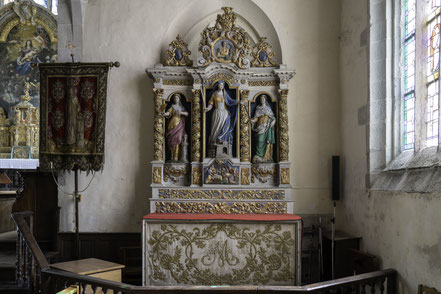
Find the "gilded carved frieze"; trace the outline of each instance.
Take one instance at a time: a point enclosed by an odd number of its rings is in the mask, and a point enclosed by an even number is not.
[[[250,86],[257,86],[261,87],[272,86],[278,86],[278,81],[268,81],[263,80],[259,81],[249,81],[248,84]]]
[[[190,189],[158,189],[158,195],[159,199],[197,199],[214,200],[227,199],[244,200],[285,200],[285,190],[261,189],[256,190],[246,189],[236,190],[228,189],[224,190]],[[194,168],[193,173],[194,173],[196,168]]]
[[[158,201],[155,202],[156,213],[183,213],[206,214],[280,214],[287,213],[287,202],[208,202],[204,201],[192,202],[159,201]]]
[[[193,81],[191,80],[163,80],[163,85],[183,86],[189,86],[193,84]],[[160,82],[159,80],[158,82]]]

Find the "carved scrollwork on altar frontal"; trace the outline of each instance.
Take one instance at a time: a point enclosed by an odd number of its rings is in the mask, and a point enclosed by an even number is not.
[[[148,277],[150,285],[158,286],[163,285],[220,285],[224,284],[235,285],[251,284],[256,285],[293,285],[296,279],[298,258],[296,254],[297,241],[296,234],[297,224],[228,224],[208,223],[178,226],[174,224],[149,224],[152,238],[148,238],[146,249],[149,255]]]
[[[225,199],[228,200],[284,200],[285,198],[285,190],[260,189],[258,190],[245,189],[237,190],[228,189],[224,190],[209,190],[187,189],[158,189],[158,195],[159,199],[194,199],[217,200]]]
[[[266,41],[267,37],[261,37],[257,43],[255,45],[251,54],[253,58],[251,65],[255,67],[267,67],[276,66],[276,62],[272,59],[275,55],[272,49],[272,46],[267,42]]]
[[[269,179],[273,179],[275,182],[277,174],[277,170],[275,165],[266,166],[258,165],[253,165],[252,168],[252,176],[251,180],[254,184],[257,180],[261,183],[267,183]]]
[[[156,209],[155,210],[156,213],[183,213],[206,214],[282,214],[287,212],[287,202],[208,202],[204,201],[194,202],[161,201],[156,201],[155,204]]]
[[[242,29],[236,26],[236,16],[231,7],[222,7],[224,14],[218,14],[215,27],[208,27],[201,33],[202,39],[199,45],[199,50],[203,56],[198,61],[198,66],[205,66],[213,62],[226,63],[234,63],[240,68],[247,68],[250,66],[250,62],[246,58],[250,51],[250,41],[244,29]]]
[[[169,45],[169,46],[166,52],[167,58],[165,64],[168,66],[191,66],[193,65],[193,61],[189,59],[191,52],[188,48],[188,44],[179,36],[181,35],[177,35],[176,40],[172,41]]]

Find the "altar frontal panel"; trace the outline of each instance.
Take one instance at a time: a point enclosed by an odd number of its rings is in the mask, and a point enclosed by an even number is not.
[[[300,250],[301,220],[283,221],[256,221],[220,220],[161,220],[143,219],[143,257],[143,286],[194,285],[272,285],[277,286],[300,285]]]

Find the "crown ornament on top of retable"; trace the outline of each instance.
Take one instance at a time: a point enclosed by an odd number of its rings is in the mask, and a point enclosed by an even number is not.
[[[250,61],[246,58],[249,54],[251,49],[250,42],[245,30],[236,26],[236,16],[231,7],[222,7],[224,14],[218,14],[214,27],[206,27],[201,34],[202,38],[199,45],[199,50],[203,56],[198,59],[198,66],[206,66],[213,62],[226,63],[233,63],[242,69],[250,67]]]
[[[191,66],[193,65],[193,61],[189,59],[191,52],[188,48],[188,44],[181,38],[179,34],[178,34],[175,40],[170,43],[168,48],[166,52],[166,56],[167,58],[165,64],[165,65],[170,66]]]

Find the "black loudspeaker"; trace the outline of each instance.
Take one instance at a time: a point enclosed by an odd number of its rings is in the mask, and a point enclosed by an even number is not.
[[[340,156],[332,156],[332,199],[333,201],[340,200]]]

